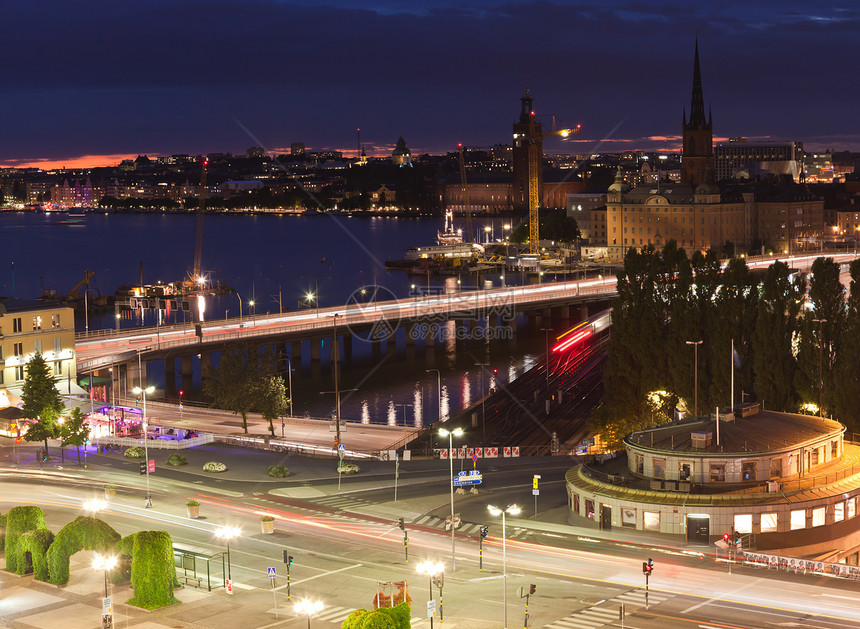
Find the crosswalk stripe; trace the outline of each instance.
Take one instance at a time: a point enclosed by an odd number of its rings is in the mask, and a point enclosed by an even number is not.
[[[584,620],[578,620],[572,617],[569,617],[544,626],[559,629],[593,629],[607,624],[603,622],[596,622]]]
[[[600,618],[608,617],[609,618],[615,618],[619,612],[611,610],[599,608],[591,608],[579,612],[579,615],[586,616],[594,616]]]

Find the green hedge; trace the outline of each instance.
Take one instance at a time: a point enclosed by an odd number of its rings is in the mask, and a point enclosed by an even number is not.
[[[0,513],[0,552],[4,551],[5,545],[6,521],[6,515]]]
[[[342,629],[409,629],[411,624],[411,609],[409,603],[402,603],[392,608],[384,607],[373,610],[359,609],[351,613],[342,624]]]
[[[178,602],[173,595],[173,590],[177,585],[172,542],[169,534],[163,531],[141,531],[134,534],[131,570],[131,584],[135,595],[126,603],[147,609],[155,609]]]
[[[289,471],[287,467],[283,465],[272,465],[268,467],[268,476],[276,478],[284,478],[289,476]]]
[[[182,455],[173,453],[166,459],[166,464],[172,466],[180,466],[188,464],[186,458]]]
[[[41,581],[49,581],[49,565],[47,559],[47,552],[49,548],[54,540],[54,536],[53,532],[46,528],[30,531],[20,536],[19,541],[19,546],[22,552],[29,552],[31,556],[34,578]]]
[[[113,552],[115,546],[120,539],[120,535],[104,521],[90,516],[80,516],[62,528],[56,536],[47,553],[49,566],[50,577],[49,581],[56,585],[64,585],[68,583],[69,577],[69,559],[72,555],[81,550],[92,550],[101,553]]]
[[[141,459],[145,458],[145,449],[139,446],[132,446],[126,449],[123,456],[127,458],[134,459]]]
[[[47,528],[45,522],[43,510],[36,506],[19,506],[11,509],[7,515],[5,539],[6,570],[21,575],[29,573],[32,568],[31,563],[27,558],[20,542],[21,536],[30,531]]]

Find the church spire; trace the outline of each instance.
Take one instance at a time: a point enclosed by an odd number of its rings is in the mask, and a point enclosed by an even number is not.
[[[704,103],[699,59],[698,42],[696,38],[694,64],[693,82],[691,104],[691,113],[688,125],[692,128],[698,128],[706,126]]]

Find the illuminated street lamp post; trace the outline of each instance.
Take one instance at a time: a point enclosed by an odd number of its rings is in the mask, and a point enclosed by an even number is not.
[[[442,427],[438,434],[442,437],[448,437],[449,443],[448,455],[450,472],[450,495],[451,517],[452,564],[452,571],[456,571],[455,544],[455,531],[454,508],[454,486],[453,463],[453,436],[461,437],[464,433],[463,428],[456,428],[450,431]]]
[[[230,546],[230,540],[239,535],[241,531],[237,527],[221,526],[215,532],[217,538],[224,539],[226,543],[227,561],[227,578],[231,583],[230,593],[232,593],[232,578],[231,569]]]
[[[312,601],[305,599],[294,605],[294,611],[298,614],[306,614],[307,616],[308,629],[311,629],[311,616],[319,612],[323,609],[323,603],[320,601]]]
[[[255,301],[253,300],[249,300],[249,310],[251,311],[252,317],[252,323],[255,327]]]
[[[145,388],[139,387],[135,387],[131,390],[135,393],[142,396],[142,425],[145,456],[146,472],[146,491],[145,508],[152,508],[150,488],[150,481],[148,452],[147,435],[148,425],[146,411],[146,402],[147,394],[154,392],[155,388],[153,385]],[[140,353],[139,355],[139,364],[140,362]]]
[[[429,590],[430,600],[435,600],[433,596],[433,583],[436,576],[444,573],[444,566],[441,562],[425,561],[420,564],[416,568],[418,573],[428,575],[429,579]],[[430,627],[433,628],[433,616],[430,616]]]
[[[239,324],[240,322],[241,325],[243,316],[242,305],[242,299],[238,292],[236,294],[239,303],[240,319]]]
[[[105,556],[101,555],[97,552],[94,552],[92,567],[96,570],[104,570],[104,596],[108,598],[108,580],[107,573],[117,565],[117,558],[114,556]]]
[[[506,536],[505,532],[506,526],[506,514],[516,515],[520,513],[520,508],[515,504],[511,504],[503,510],[492,505],[488,505],[488,509],[493,516],[501,515],[502,519],[503,562],[503,583],[504,593],[503,597],[504,615],[504,629],[507,629],[507,584],[506,561]]]

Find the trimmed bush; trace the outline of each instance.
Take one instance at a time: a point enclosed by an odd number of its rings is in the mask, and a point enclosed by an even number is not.
[[[145,449],[141,447],[137,446],[132,446],[126,449],[123,456],[130,459],[143,459],[145,456]]]
[[[90,516],[80,516],[60,530],[47,552],[50,577],[48,582],[58,585],[64,585],[68,583],[69,577],[69,559],[72,555],[81,550],[92,550],[103,554],[111,551],[120,539],[120,535],[104,521]]]
[[[31,563],[27,558],[20,542],[21,536],[30,531],[47,528],[45,522],[43,510],[36,506],[19,506],[11,509],[7,515],[5,539],[6,570],[21,575],[29,573],[32,568]]]
[[[188,507],[200,506],[200,502],[195,500],[189,500],[184,504]]]
[[[283,465],[272,465],[268,467],[268,476],[275,478],[284,478],[289,476],[289,471],[287,467]]]
[[[411,625],[411,609],[408,603],[402,603],[394,607],[383,607],[373,610],[359,609],[352,612],[342,624],[342,629],[409,629]]]
[[[31,556],[34,578],[41,581],[49,581],[49,568],[47,558],[47,552],[49,548],[54,540],[54,534],[48,528],[43,528],[30,531],[20,536],[19,541],[19,545],[22,552],[29,552]]]
[[[0,552],[4,551],[5,545],[6,521],[6,515],[0,514]]]
[[[228,469],[226,465],[222,463],[212,461],[214,462],[208,462],[203,465],[203,471],[207,472],[218,473],[226,471]]]
[[[261,516],[260,520],[262,521],[260,522],[272,522],[276,519],[272,516],[265,515],[267,516]]]
[[[355,464],[351,463],[341,463],[337,469],[339,474],[357,474],[360,470],[359,466]]]
[[[170,455],[167,459],[166,464],[172,466],[179,466],[186,465],[187,461],[185,457],[179,454],[174,454]]]
[[[173,553],[173,546],[169,534],[163,531],[143,531],[133,534],[133,543],[131,573],[131,584],[135,595],[126,603],[150,610],[179,602],[172,593],[177,584]]]

